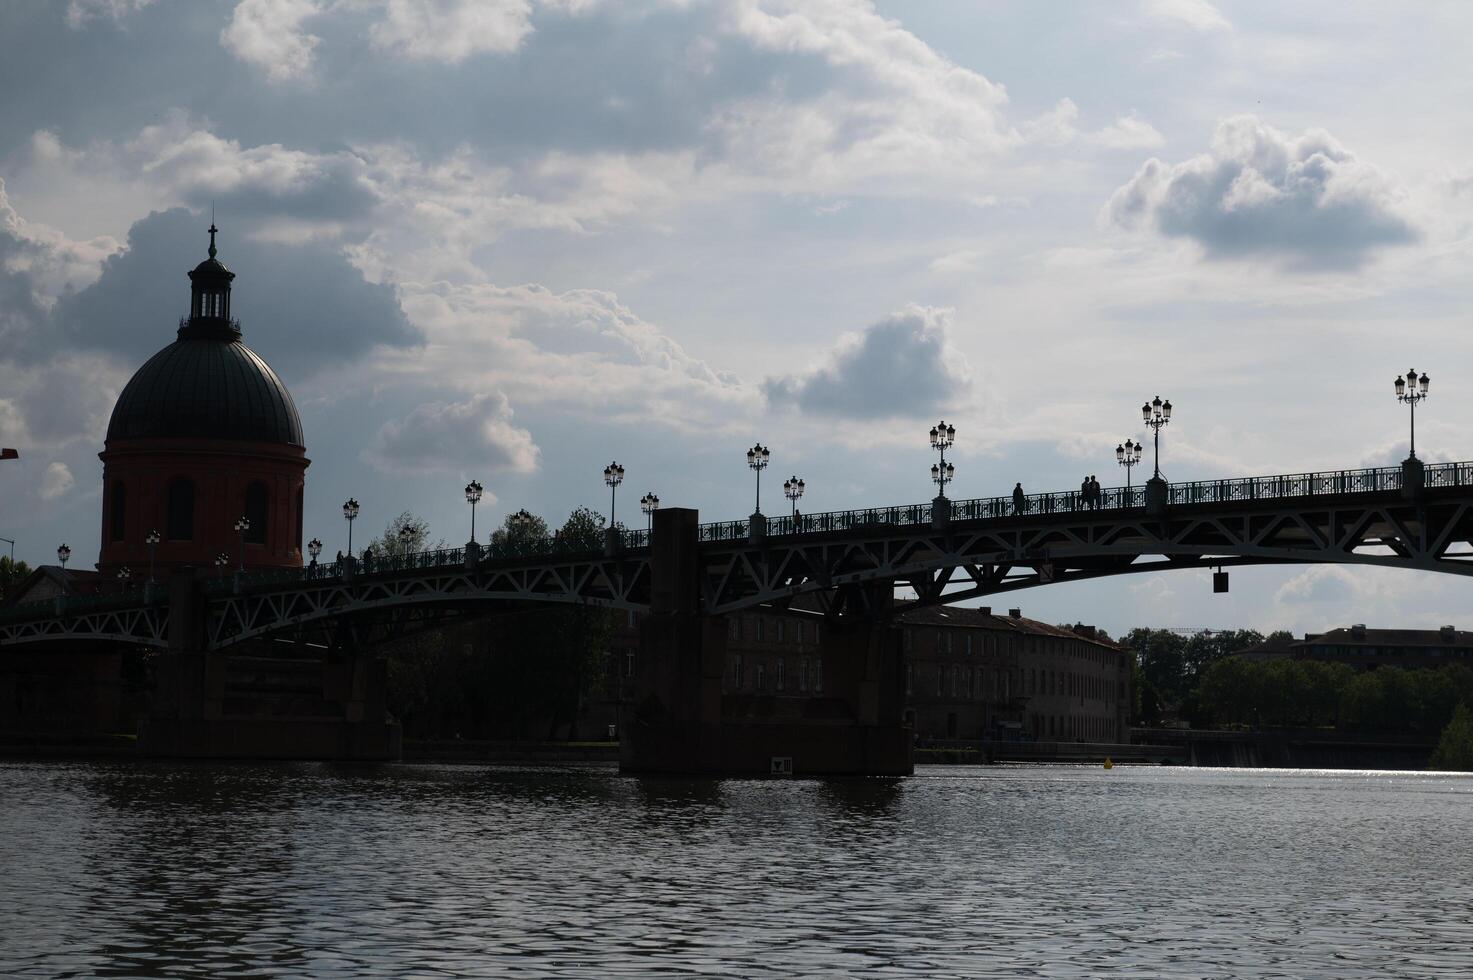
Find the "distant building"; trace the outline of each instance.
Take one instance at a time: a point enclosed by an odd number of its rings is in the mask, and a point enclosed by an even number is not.
[[[900,612],[897,618],[905,655],[906,717],[919,737],[941,739],[1021,739],[1098,742],[1127,742],[1131,697],[1129,652],[1086,626],[1060,627],[1022,617],[1020,609],[994,616],[990,608],[929,607]],[[788,716],[812,718],[843,709],[839,701],[830,702],[824,687],[839,665],[829,663],[821,648],[825,619],[815,611],[763,609],[726,616],[726,666],[722,687],[732,713],[772,719]],[[619,703],[628,704],[638,670],[638,616],[629,614],[612,639],[604,680],[604,713],[613,722]]]
[[[1409,668],[1438,667],[1453,663],[1473,664],[1473,633],[1446,626],[1436,630],[1392,629],[1369,629],[1362,623],[1319,634],[1306,634],[1304,640],[1283,640],[1261,643],[1237,652],[1235,656],[1256,660],[1292,659],[1337,662],[1364,669],[1386,666]]]

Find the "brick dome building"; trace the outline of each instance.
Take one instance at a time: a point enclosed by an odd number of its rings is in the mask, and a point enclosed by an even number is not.
[[[289,392],[272,369],[241,341],[241,328],[229,309],[233,273],[216,259],[216,228],[211,224],[208,258],[189,273],[192,297],[190,315],[180,322],[176,340],[149,359],[128,382],[115,405],[102,454],[104,489],[99,570],[106,576],[127,564],[136,575],[148,573],[150,532],[157,532],[154,560],[160,579],[173,567],[212,568],[218,554],[228,555],[232,568],[242,557],[246,568],[300,567],[305,469],[309,465],[299,416]],[[242,517],[249,524],[242,534],[235,527]]]

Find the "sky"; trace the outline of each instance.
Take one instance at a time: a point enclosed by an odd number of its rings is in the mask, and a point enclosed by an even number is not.
[[[743,454],[756,441],[771,449],[761,506],[782,512],[781,480],[802,476],[805,512],[930,500],[928,429],[940,418],[956,426],[954,498],[1075,488],[1086,475],[1123,485],[1113,447],[1143,433],[1138,406],[1158,394],[1176,407],[1160,443],[1164,476],[1184,480],[1393,464],[1407,454],[1407,410],[1393,399],[1392,378],[1412,366],[1433,379],[1417,421],[1420,457],[1473,460],[1469,260],[1473,255],[1473,5],[1462,3],[1027,2],[814,0],[9,0],[0,7],[0,441],[23,457],[0,465],[0,533],[34,564],[68,541],[83,568],[95,561],[101,530],[101,448],[113,402],[134,369],[172,339],[213,209],[245,339],[292,388],[308,439],[306,534],[343,546],[342,500],[361,501],[360,536],[411,510],[450,543],[470,534],[463,484],[481,480],[480,531],[523,506],[557,522],[578,504],[608,508],[601,470],[613,458],[626,467],[618,518],[635,524],[644,491],[718,521],[750,514],[755,488]],[[1344,566],[1233,569],[1231,594],[1212,595],[1208,572],[1139,575],[1014,592],[1001,601],[1041,620],[1102,625],[1319,630],[1339,625],[1467,626],[1473,582],[1452,576]]]

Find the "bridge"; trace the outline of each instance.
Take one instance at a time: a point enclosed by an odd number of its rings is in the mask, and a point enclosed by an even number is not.
[[[165,585],[105,596],[74,596],[0,610],[0,646],[98,642],[135,644],[175,653],[221,653],[252,641],[283,639],[327,649],[349,645],[356,649],[511,605],[577,603],[648,614],[642,644],[659,664],[649,692],[677,723],[692,684],[709,689],[721,633],[708,623],[744,608],[802,603],[827,615],[835,643],[855,645],[856,690],[871,691],[855,716],[878,723],[877,674],[900,669],[881,635],[897,589],[909,589],[920,604],[941,604],[1042,585],[1125,574],[1254,564],[1323,563],[1381,565],[1463,575],[1473,573],[1473,461],[1425,465],[1412,458],[1401,466],[1112,488],[1090,502],[1076,491],[931,503],[699,524],[694,510],[657,511],[652,531],[619,530],[599,548],[552,539],[440,550],[214,578],[177,576]],[[680,758],[666,767],[658,751],[652,768],[682,768]]]

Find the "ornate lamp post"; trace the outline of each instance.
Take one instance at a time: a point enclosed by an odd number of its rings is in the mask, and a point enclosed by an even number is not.
[[[128,566],[124,566],[118,569],[117,575],[120,585],[120,592],[126,592],[131,578],[131,570]]]
[[[797,511],[797,501],[803,496],[806,486],[805,481],[794,475],[783,483],[784,495],[792,503],[792,516],[796,523]]]
[[[659,508],[660,500],[658,496],[651,491],[646,493],[640,500],[641,509],[647,517],[647,531],[652,532],[652,521],[653,513]]]
[[[66,583],[65,570],[66,564],[72,553],[70,547],[64,543],[57,548],[57,556],[62,569],[63,591],[65,592]]]
[[[353,524],[359,513],[360,507],[355,498],[350,497],[342,506],[342,512],[345,519],[348,523],[348,546],[347,553],[350,558],[353,554],[351,541]]]
[[[475,543],[475,511],[476,505],[483,497],[483,487],[477,480],[471,480],[464,489],[466,501],[471,505],[471,529],[470,542]]]
[[[1142,415],[1144,424],[1153,430],[1154,450],[1154,480],[1160,480],[1159,457],[1159,432],[1162,427],[1170,422],[1172,413],[1172,406],[1169,400],[1164,402],[1158,395],[1150,402],[1143,404]]]
[[[759,443],[746,452],[747,464],[756,473],[756,505],[753,516],[761,516],[760,503],[760,477],[762,470],[768,466],[770,458],[770,450]]]
[[[145,541],[149,550],[149,584],[155,583],[155,554],[156,548],[162,539],[159,531],[155,530],[150,530],[146,536]]]
[[[218,570],[217,574],[223,577],[224,569],[229,563],[228,553],[220,552],[215,556],[214,563]]]
[[[402,554],[407,555],[411,553],[412,546],[416,533],[414,528],[407,524],[399,529],[398,536],[402,550]]]
[[[603,471],[603,477],[605,484],[611,489],[611,508],[609,526],[611,532],[615,527],[615,500],[617,488],[622,482],[625,474],[625,468],[615,461],[606,466]]]
[[[321,553],[323,547],[322,542],[315,537],[308,542],[308,551],[310,558],[310,566],[315,568],[318,558]]]
[[[944,452],[954,444],[955,428],[940,420],[936,426],[932,427],[929,433],[931,448],[939,452],[939,462],[931,467],[932,480],[938,484],[940,498],[945,498],[945,486],[954,478],[954,466],[946,463]]]
[[[1122,444],[1118,444],[1115,452],[1118,464],[1126,468],[1127,476],[1127,490],[1131,488],[1131,470],[1142,461],[1143,448],[1141,444],[1133,442],[1129,438]]]
[[[1416,370],[1412,369],[1403,377],[1396,377],[1394,387],[1397,400],[1408,405],[1410,410],[1410,450],[1408,459],[1415,459],[1415,406],[1428,396],[1429,378],[1424,372],[1419,378]]]
[[[235,522],[234,527],[238,534],[239,550],[239,570],[244,571],[243,562],[244,533],[250,529],[250,521],[243,516]]]

